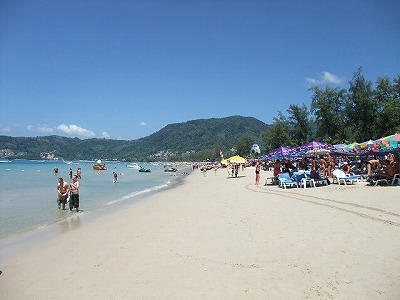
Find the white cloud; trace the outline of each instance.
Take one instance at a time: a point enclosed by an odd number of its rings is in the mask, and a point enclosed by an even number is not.
[[[110,135],[106,132],[102,132],[101,136],[103,137],[101,138],[109,139],[110,137]]]
[[[344,80],[345,79],[338,76],[327,71],[325,71],[321,73],[323,74],[317,74],[319,77],[319,79],[311,78],[310,77],[306,78],[307,81],[312,84],[316,85],[325,84],[330,84],[328,83],[335,84],[341,84]]]
[[[92,131],[85,129],[73,124],[68,126],[64,124],[62,124],[57,127],[57,129],[60,131],[70,135],[76,135],[86,137],[94,137],[95,135],[96,134]]]
[[[0,131],[1,129],[1,132],[6,133],[10,132],[12,130],[8,127],[1,127]]]
[[[49,125],[44,124],[42,125],[28,125],[27,128],[28,131],[43,133],[49,134],[47,133],[52,133],[54,132],[54,128],[47,126]]]
[[[139,125],[142,126],[147,126],[147,123],[142,121],[142,123],[141,121]]]

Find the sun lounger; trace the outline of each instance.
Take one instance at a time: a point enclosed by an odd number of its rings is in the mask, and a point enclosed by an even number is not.
[[[381,184],[390,185],[388,184],[393,185],[397,182],[398,185],[400,182],[400,174],[396,174],[391,178],[372,178],[370,179],[370,183],[369,185],[377,186],[377,185]]]
[[[349,182],[352,184],[356,181],[358,185],[362,177],[359,175],[353,175],[345,174],[344,171],[337,169],[335,169],[332,173],[333,179],[333,183],[337,183],[340,185],[342,181],[346,186],[348,181]]]
[[[297,181],[298,187],[303,187],[304,189],[307,187],[307,183],[310,187],[315,187],[315,183],[314,179],[310,178],[308,173],[302,172],[295,172],[293,175],[296,181]]]
[[[289,174],[290,173],[280,173],[279,175],[278,173],[279,186],[284,189],[286,189],[287,186],[294,186],[298,187],[298,185],[297,181],[291,178]]]

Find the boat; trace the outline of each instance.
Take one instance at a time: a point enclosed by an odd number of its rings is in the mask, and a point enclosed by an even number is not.
[[[136,163],[130,163],[126,165],[128,167],[126,168],[136,169],[140,169],[141,167]]]
[[[177,169],[173,167],[169,167],[169,168],[164,169],[164,172],[177,172],[178,170]]]
[[[99,160],[96,162],[97,163],[93,165],[93,169],[96,170],[107,170],[107,166],[100,161],[102,160]]]
[[[147,168],[139,167],[141,168],[137,171],[142,172],[151,172],[151,170],[149,169],[145,169]]]

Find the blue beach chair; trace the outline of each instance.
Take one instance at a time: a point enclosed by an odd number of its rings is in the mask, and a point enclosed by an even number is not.
[[[294,186],[298,187],[298,185],[297,181],[290,177],[289,173],[280,173],[279,175],[278,173],[279,186],[284,189],[286,189],[287,186]]]

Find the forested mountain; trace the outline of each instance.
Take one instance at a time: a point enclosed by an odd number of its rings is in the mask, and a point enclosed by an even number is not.
[[[233,117],[194,120],[183,123],[171,124],[154,133],[147,137],[131,141],[103,139],[82,139],[57,136],[33,137],[18,137],[0,136],[0,156],[12,159],[18,158],[39,159],[56,157],[68,160],[80,160],[113,159],[131,161],[180,160],[191,160],[214,159],[218,158],[220,149],[230,155],[230,150],[242,139],[256,143],[261,143],[261,135],[267,129],[268,125],[252,117],[231,116]]]

